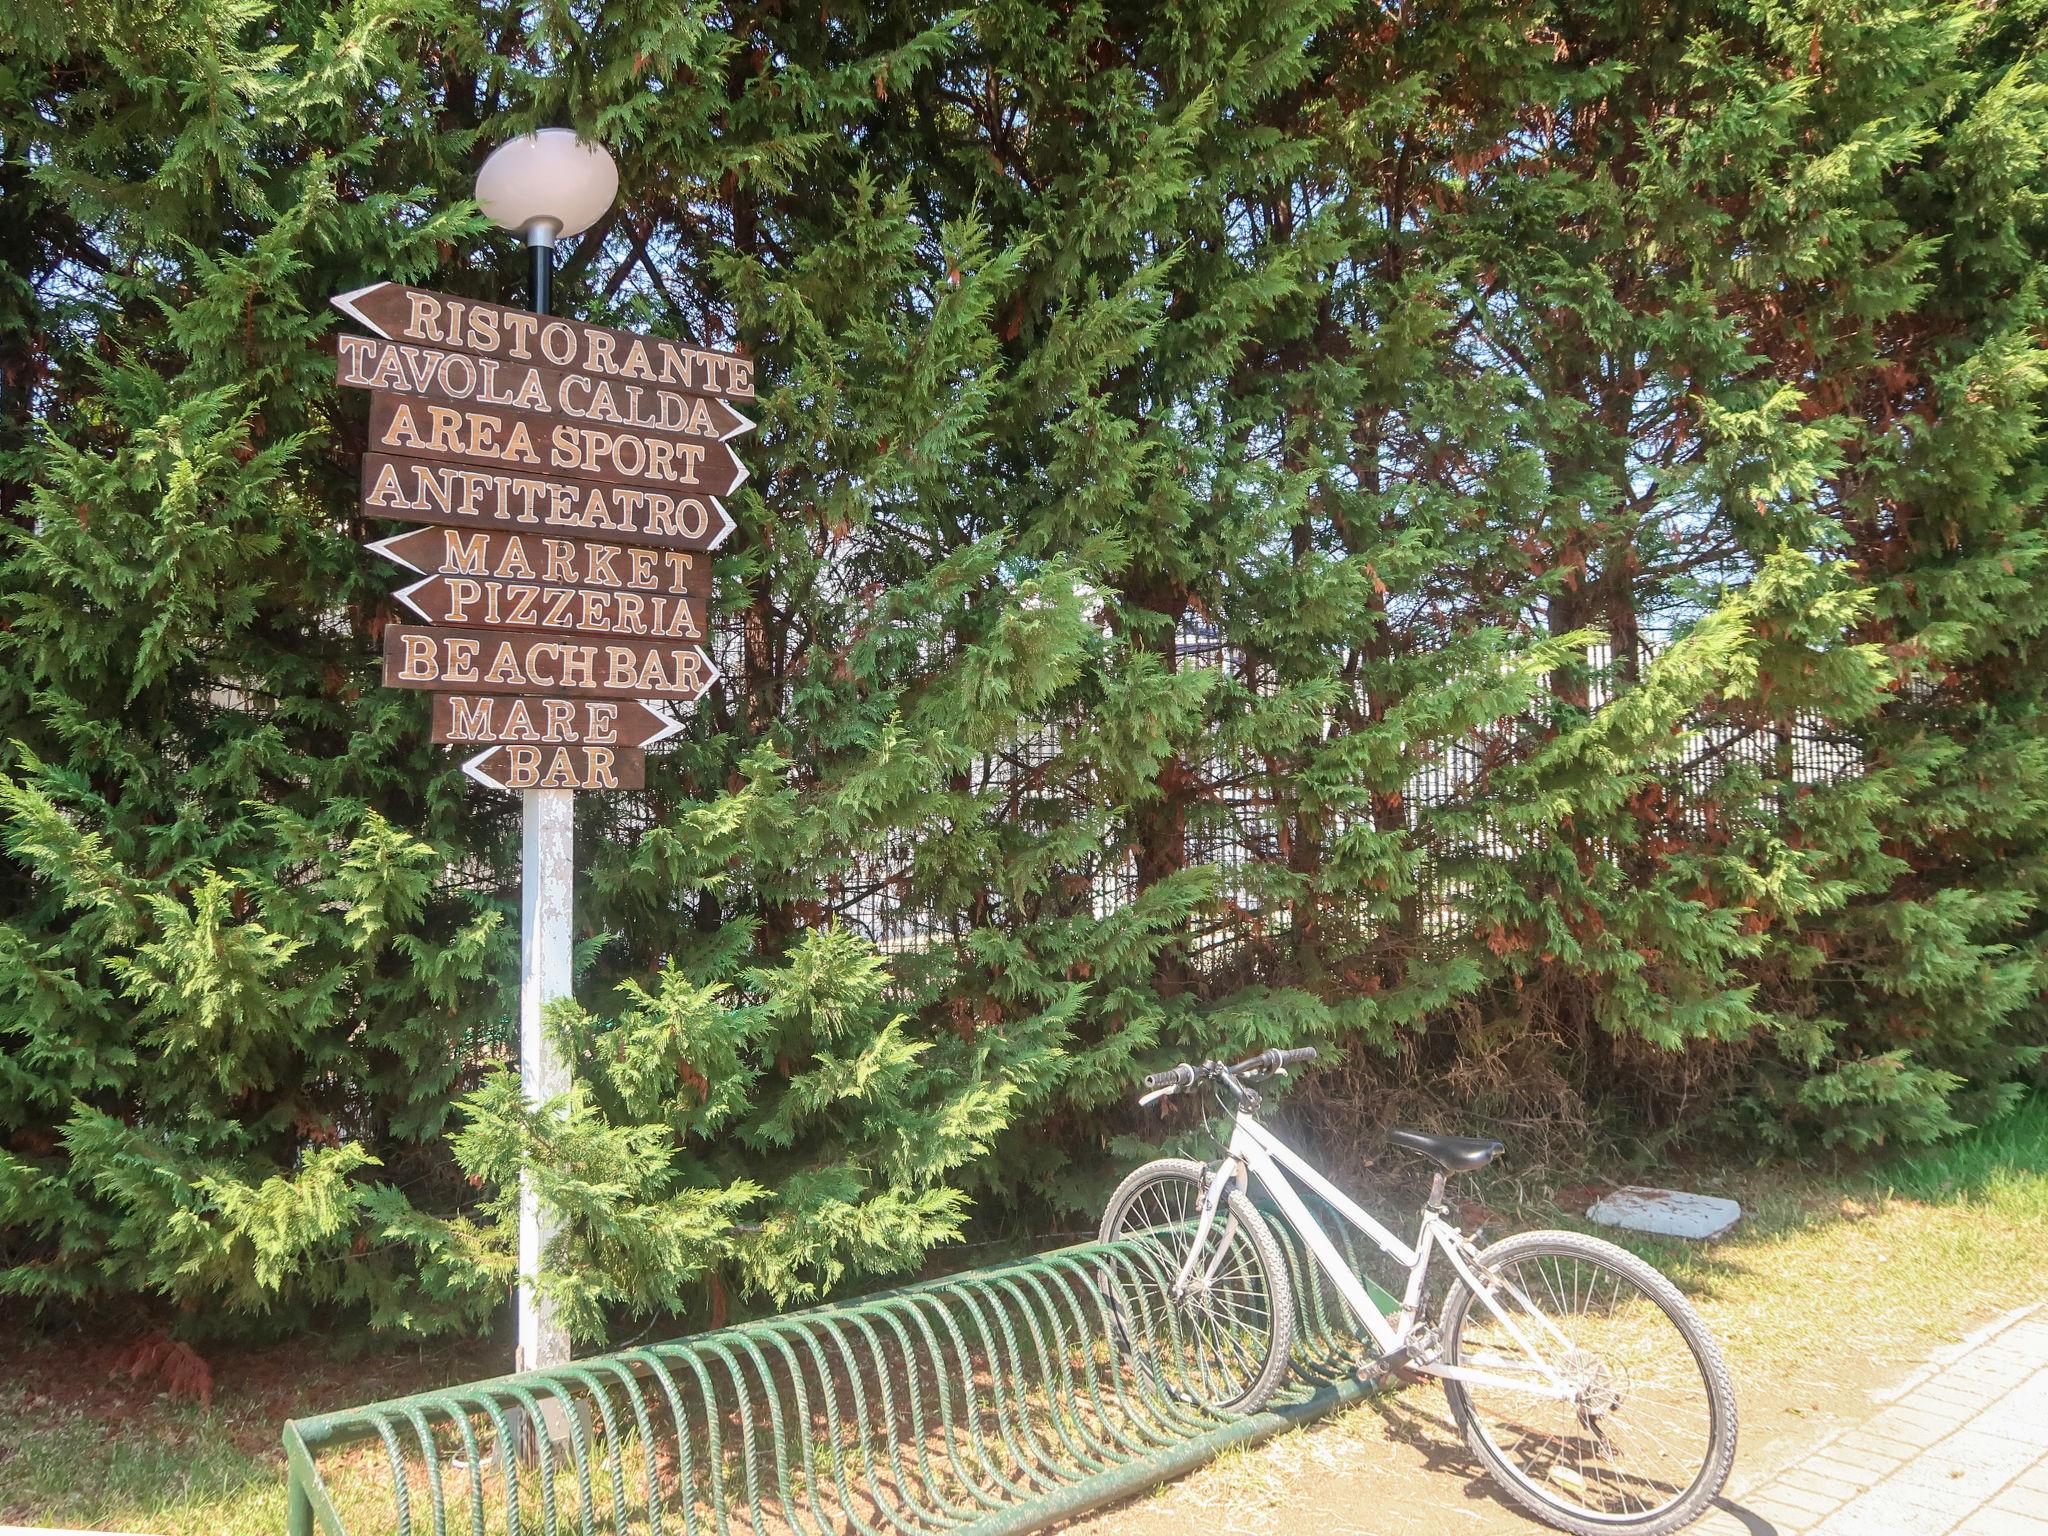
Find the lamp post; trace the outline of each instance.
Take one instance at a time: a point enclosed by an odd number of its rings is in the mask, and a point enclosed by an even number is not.
[[[520,1063],[522,1090],[529,1104],[537,1105],[568,1090],[569,1067],[545,1036],[541,1020],[549,1003],[572,994],[574,834],[574,790],[537,788],[522,792]],[[495,223],[522,236],[530,251],[530,303],[535,313],[550,314],[553,249],[557,239],[581,234],[609,209],[619,187],[616,166],[604,149],[579,138],[572,130],[552,127],[509,141],[490,154],[477,176],[476,197]],[[544,1250],[555,1228],[543,1212],[531,1177],[523,1175],[520,1200],[516,1370],[531,1370],[564,1363],[570,1358],[569,1340],[555,1307],[542,1301],[537,1289]]]

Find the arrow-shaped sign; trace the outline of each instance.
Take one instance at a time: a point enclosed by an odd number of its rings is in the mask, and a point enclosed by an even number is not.
[[[644,787],[644,753],[636,750],[597,745],[493,745],[464,761],[463,772],[483,786],[502,791],[521,791],[531,789],[636,789]]]
[[[367,516],[432,525],[583,536],[660,549],[709,551],[721,546],[736,525],[715,496],[568,479],[542,474],[510,473],[472,466],[369,454],[364,457],[361,506]]]
[[[745,357],[440,293],[382,281],[335,297],[330,302],[382,338],[419,343],[695,393],[745,400],[753,398],[753,363]]]
[[[487,577],[503,580],[537,580],[553,586],[576,586],[695,597],[700,604],[709,597],[710,563],[699,553],[635,546],[584,538],[471,531],[429,526],[371,542],[365,547],[416,574]]]
[[[384,391],[441,403],[499,406],[698,441],[727,441],[753,429],[755,422],[721,399],[432,347],[353,336],[337,337],[337,385]]]
[[[384,631],[384,682],[386,686],[457,692],[655,699],[691,702],[702,696],[721,676],[707,654],[697,645],[680,641],[652,641],[386,624]]]
[[[702,603],[688,595],[675,596],[582,587],[558,587],[536,582],[504,581],[489,577],[431,575],[400,590],[395,596],[429,623],[501,629],[567,631],[589,635],[615,635],[633,639],[698,641],[704,637]]]
[[[433,697],[431,739],[440,744],[603,745],[629,749],[647,748],[680,732],[684,723],[661,704],[635,700],[536,698],[439,694]]]
[[[652,487],[678,494],[725,496],[745,482],[749,473],[725,441],[698,441],[505,407],[442,404],[377,389],[371,397],[369,444],[374,453],[459,463],[517,477],[568,477],[584,481]]]

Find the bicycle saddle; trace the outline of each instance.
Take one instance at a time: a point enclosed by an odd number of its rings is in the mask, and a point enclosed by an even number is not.
[[[1449,1173],[1470,1171],[1486,1165],[1504,1150],[1504,1143],[1498,1140],[1440,1135],[1404,1129],[1390,1129],[1386,1136],[1390,1143],[1427,1157]]]

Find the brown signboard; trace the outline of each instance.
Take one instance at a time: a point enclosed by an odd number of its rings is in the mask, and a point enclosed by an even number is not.
[[[515,744],[492,746],[463,762],[463,772],[485,787],[507,791],[535,789],[570,789],[574,790],[635,789],[644,787],[644,754],[637,750],[600,745],[543,745]]]
[[[374,453],[456,462],[521,474],[563,476],[612,484],[631,484],[716,497],[726,495],[746,481],[747,471],[724,442],[702,442],[505,407],[440,404],[379,390],[372,395],[369,441]]]
[[[695,644],[678,640],[655,641],[585,637],[577,635],[419,627],[391,624],[384,629],[384,683],[389,686],[451,692],[664,699],[689,702],[701,697],[720,676],[707,654]]]
[[[545,473],[370,454],[364,457],[361,508],[370,516],[436,525],[583,536],[665,550],[704,551],[716,549],[732,531],[734,521],[715,497],[705,494],[566,478]]]
[[[486,576],[430,576],[401,590],[395,596],[429,623],[502,629],[535,629],[645,639],[703,639],[701,600],[690,597],[585,587],[560,587],[532,581],[508,581]]]
[[[741,400],[753,399],[753,363],[744,357],[488,303],[381,282],[335,297],[331,302],[384,339],[412,342],[684,391]]]
[[[600,745],[637,749],[662,741],[682,730],[682,722],[659,705],[635,700],[538,698],[438,694],[432,700],[432,741],[445,743],[554,745],[569,744]]]
[[[553,586],[583,586],[622,591],[692,596],[700,605],[709,599],[710,562],[700,553],[637,546],[592,539],[530,534],[488,532],[450,527],[426,527],[374,541],[367,548],[420,575],[489,577],[501,580],[535,580]]]
[[[486,405],[531,411],[697,441],[724,441],[750,430],[755,424],[723,400],[457,351],[345,335],[337,338],[337,383],[343,386],[379,390],[441,403]]]
[[[660,702],[693,703],[719,679],[704,646],[712,551],[735,526],[720,501],[748,479],[729,441],[755,426],[732,402],[753,398],[753,365],[748,358],[395,284],[377,283],[332,300],[376,335],[337,340],[337,382],[371,391],[369,449],[363,460],[362,509],[368,517],[421,525],[373,542],[369,548],[420,576],[396,595],[429,624],[384,626],[385,685],[433,691],[433,739],[473,748],[463,770],[478,783],[502,790],[639,788],[644,782],[644,747],[678,732],[681,722]]]

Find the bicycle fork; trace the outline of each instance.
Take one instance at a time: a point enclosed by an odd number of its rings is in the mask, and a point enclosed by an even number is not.
[[[1193,1239],[1172,1284],[1169,1295],[1177,1303],[1197,1284],[1196,1270],[1202,1259],[1208,1238],[1233,1184],[1248,1184],[1246,1169],[1241,1159],[1227,1159],[1208,1181]],[[1212,1285],[1220,1272],[1235,1234],[1235,1217],[1226,1215],[1223,1233],[1214,1253],[1201,1268],[1199,1284],[1203,1289]]]

